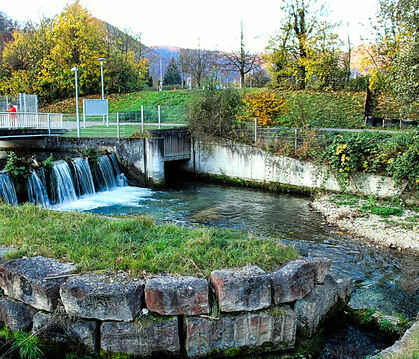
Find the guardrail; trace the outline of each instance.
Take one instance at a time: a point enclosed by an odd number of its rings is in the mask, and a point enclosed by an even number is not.
[[[63,129],[63,115],[56,113],[39,113],[17,112],[0,112],[0,128],[11,129],[27,128],[44,129]]]

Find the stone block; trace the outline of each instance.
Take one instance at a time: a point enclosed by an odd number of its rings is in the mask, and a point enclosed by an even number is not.
[[[180,347],[177,317],[159,317],[150,315],[140,317],[134,322],[106,322],[102,323],[100,333],[101,349],[117,353],[121,353],[132,354],[138,356],[153,355],[178,354],[180,351]]]
[[[151,311],[164,315],[197,315],[209,313],[208,286],[207,279],[184,276],[186,277],[157,276],[151,279],[147,280],[145,288],[145,300],[147,308]]]
[[[338,295],[341,300],[346,303],[350,300],[353,289],[353,282],[351,278],[347,277],[338,277],[334,276],[335,280],[338,286]]]
[[[275,304],[288,303],[302,298],[308,294],[313,288],[315,275],[312,264],[308,261],[304,259],[298,259],[287,264],[276,272],[272,273],[272,284],[273,296]]]
[[[207,318],[197,317],[184,317],[184,325],[186,332],[186,349],[188,357],[205,357],[212,353],[229,354],[229,350],[244,351],[249,350],[253,352],[260,350],[264,352],[293,348],[295,343],[296,335],[296,316],[289,306],[282,306],[259,312],[251,312],[239,314],[223,314],[219,320],[212,320]]]
[[[94,321],[88,321],[80,319],[75,320],[65,317],[48,313],[38,312],[33,319],[33,327],[32,331],[36,336],[47,340],[78,347],[81,344],[86,346],[92,353],[97,347],[97,336],[98,324]]]
[[[67,275],[75,272],[75,265],[70,263],[62,263],[56,259],[38,256],[38,257],[23,258],[9,261],[5,263],[0,264],[0,286],[4,291],[6,295],[30,305],[38,309],[52,312],[56,307],[59,297],[59,288],[64,281],[67,280]]]
[[[124,273],[90,273],[70,278],[60,287],[60,296],[66,311],[69,315],[89,319],[125,321],[133,321],[141,309],[142,299],[144,287],[144,281],[140,279],[133,279]]]
[[[304,336],[311,336],[328,313],[338,301],[339,297],[338,292],[339,288],[338,285],[332,276],[326,275],[325,279],[323,284],[317,284],[309,294],[300,300],[298,300],[295,304],[294,310],[297,316],[298,322],[298,326]]]
[[[0,300],[0,321],[4,323],[10,330],[15,331],[26,331],[32,329],[32,324],[33,316],[36,314],[37,310],[21,302],[10,299],[6,297],[2,297]]]
[[[307,260],[312,266],[314,273],[314,283],[319,284],[323,283],[325,277],[329,270],[330,266],[332,262],[331,260],[325,257],[307,257],[302,259]]]
[[[271,278],[262,269],[257,266],[247,266],[240,269],[230,269],[216,270],[212,272],[210,277],[211,283],[215,289],[217,296],[219,305],[221,312],[254,311],[270,307],[272,301],[271,288]]]

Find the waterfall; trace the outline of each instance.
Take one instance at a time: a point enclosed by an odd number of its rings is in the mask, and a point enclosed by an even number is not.
[[[36,172],[32,170],[28,179],[28,183],[27,187],[28,195],[29,202],[39,205],[45,208],[50,208],[50,202],[44,184],[38,176]],[[42,171],[43,175],[40,176],[46,177],[44,171]]]
[[[87,158],[74,158],[72,161],[74,172],[75,185],[78,195],[81,196],[87,194],[95,194],[95,188],[92,175],[90,168],[89,163]]]
[[[101,189],[108,190],[112,189],[116,187],[120,187],[120,183],[119,178],[120,178],[119,167],[117,171],[115,171],[115,170],[110,159],[108,155],[104,155],[99,158],[99,160],[98,164],[105,186]]]
[[[128,182],[124,174],[120,172],[120,171],[116,157],[116,155],[114,154],[109,155],[109,156],[111,160],[114,170],[116,174],[117,186],[122,187],[128,186]]]
[[[54,162],[53,173],[55,181],[55,190],[56,198],[55,196],[56,203],[61,203],[69,201],[73,201],[77,199],[77,197],[71,173],[70,168],[67,162],[61,160]],[[54,188],[53,182],[50,187]]]
[[[14,185],[10,177],[7,173],[4,173],[0,172],[0,197],[1,197],[7,202],[11,203],[12,205],[16,205],[18,204],[17,197]]]

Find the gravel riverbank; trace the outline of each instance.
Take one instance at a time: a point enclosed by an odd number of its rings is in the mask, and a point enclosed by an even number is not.
[[[360,211],[360,206],[341,205],[335,204],[330,194],[314,200],[311,205],[313,209],[323,214],[327,223],[336,226],[342,230],[356,236],[364,238],[376,244],[395,249],[402,250],[409,250],[419,254],[419,225],[418,212],[406,209],[401,216],[390,216],[387,218],[377,215]]]

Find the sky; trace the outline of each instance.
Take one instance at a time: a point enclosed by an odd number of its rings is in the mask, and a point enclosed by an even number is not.
[[[280,22],[282,16],[280,0],[171,0],[120,0],[116,1],[96,0],[80,0],[81,4],[94,16],[111,24],[123,30],[129,30],[135,34],[141,33],[143,43],[148,46],[175,46],[189,48],[201,48],[227,51],[236,50],[240,45],[240,24],[243,20],[246,47],[253,52],[260,52],[264,50],[268,43],[269,38],[279,30]],[[369,18],[374,19],[378,8],[377,0],[329,0],[329,20],[334,21],[340,21],[342,24],[338,32],[342,39],[346,39],[349,33],[352,42],[355,46],[361,43],[361,38],[366,38],[371,35]],[[37,23],[42,17],[52,17],[59,13],[71,1],[65,0],[2,0],[1,10],[14,20],[21,22],[31,21]]]

